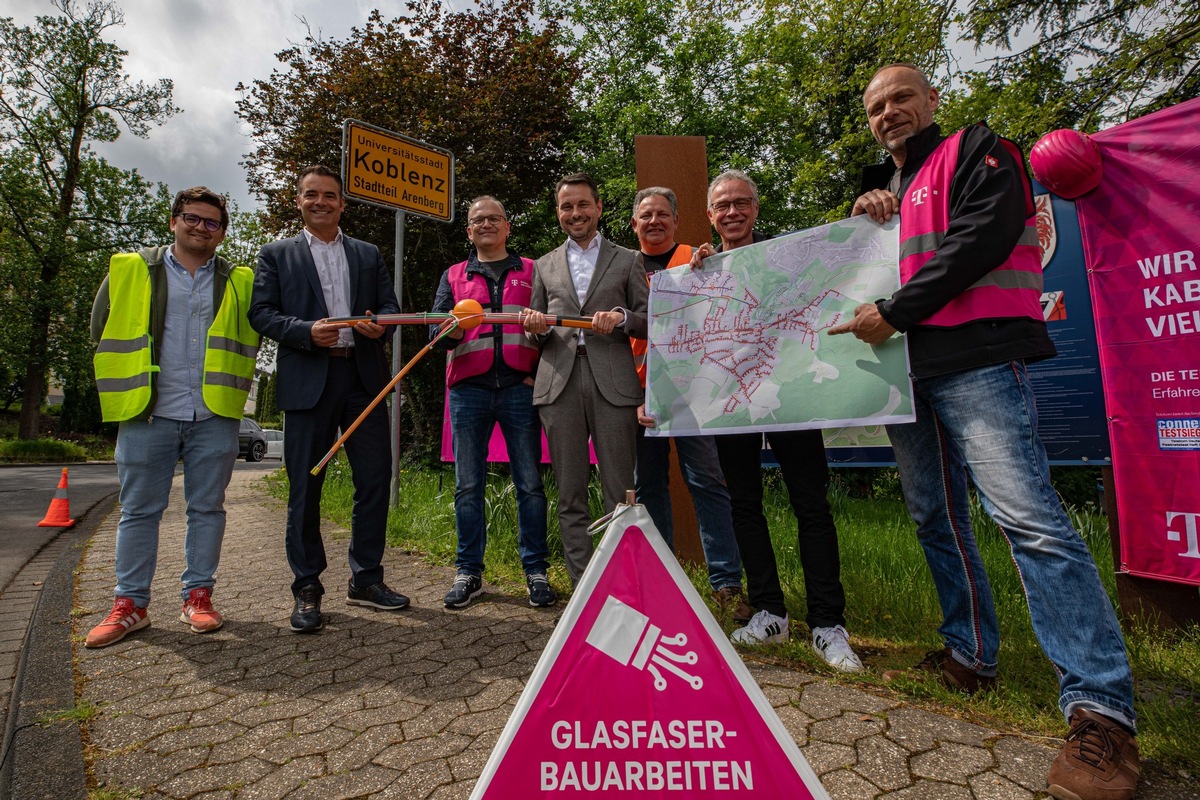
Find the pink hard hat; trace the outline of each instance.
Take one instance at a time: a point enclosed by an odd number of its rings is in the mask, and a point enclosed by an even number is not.
[[[1094,189],[1100,182],[1102,175],[1102,159],[1099,147],[1087,134],[1067,129],[1058,129],[1045,134],[1033,147],[1030,153],[1030,160],[1033,172],[1037,180],[1057,195],[1069,199],[1074,199]]]

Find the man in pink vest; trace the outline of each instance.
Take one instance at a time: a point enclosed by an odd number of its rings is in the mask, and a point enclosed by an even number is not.
[[[527,339],[520,325],[488,325],[453,331],[440,345],[448,350],[447,379],[456,476],[455,511],[458,540],[455,581],[443,600],[446,609],[466,608],[481,592],[486,542],[485,497],[489,443],[494,425],[498,423],[506,441],[510,473],[516,490],[518,518],[518,546],[527,581],[530,606],[549,607],[558,600],[548,581],[547,504],[540,470],[541,426],[531,398],[539,353],[538,347]],[[474,299],[489,313],[516,313],[528,306],[533,282],[534,262],[511,253],[505,248],[510,228],[503,205],[490,195],[474,199],[468,209],[467,235],[475,248],[466,261],[455,264],[442,274],[432,311],[446,314],[461,300]]]
[[[943,649],[930,652],[912,674],[931,674],[949,686],[968,693],[990,689],[995,683],[999,644],[998,626],[989,585],[969,519],[968,474],[985,509],[1008,539],[1026,593],[1035,634],[1060,676],[1060,707],[1071,729],[1048,777],[1050,795],[1065,800],[1121,800],[1133,797],[1139,772],[1131,674],[1119,625],[1086,544],[1072,527],[1050,482],[1047,457],[1037,433],[1037,413],[1025,363],[1054,355],[1040,308],[1041,270],[1030,183],[1017,148],[978,124],[945,138],[933,120],[939,94],[912,65],[896,64],[878,70],[863,95],[871,132],[890,155],[883,164],[865,169],[863,188],[851,211],[882,222],[899,213],[901,288],[890,298],[858,307],[852,320],[831,329],[830,334],[851,333],[868,344],[879,344],[898,332],[907,336],[915,393],[916,423],[888,427],[908,505],[941,601]],[[905,673],[885,672],[885,680]]]

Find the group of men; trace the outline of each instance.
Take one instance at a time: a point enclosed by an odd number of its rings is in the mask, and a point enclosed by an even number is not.
[[[1055,354],[1038,303],[1042,283],[1030,184],[1019,151],[980,125],[944,138],[933,120],[939,94],[916,67],[894,63],[875,73],[863,96],[871,131],[889,156],[867,170],[852,212],[880,222],[900,214],[901,288],[891,297],[857,307],[853,318],[828,330],[876,345],[899,333],[908,337],[917,422],[889,427],[907,504],[943,607],[942,645],[911,670],[884,674],[927,676],[968,694],[993,688],[998,666],[998,623],[968,514],[968,477],[1009,542],[1027,594],[1035,634],[1060,676],[1060,706],[1071,730],[1048,776],[1049,792],[1062,800],[1132,797],[1139,777],[1132,679],[1121,632],[1091,556],[1052,490],[1025,363]],[[325,555],[320,535],[319,499],[323,478],[306,470],[388,381],[383,342],[389,329],[366,321],[338,327],[327,318],[399,311],[389,275],[375,246],[344,236],[338,227],[345,202],[337,173],[310,166],[297,179],[297,203],[305,226],[302,234],[263,247],[255,274],[214,255],[229,222],[223,198],[201,186],[180,192],[170,213],[174,244],[115,256],[93,309],[97,383],[106,420],[120,422],[117,457],[121,488],[114,610],[88,634],[87,647],[105,646],[146,625],[158,535],[176,461],[182,457],[188,520],[180,620],[199,633],[222,627],[211,598],[224,527],[223,498],[237,452],[237,430],[261,333],[279,342],[277,371],[291,481],[285,539],[295,603],[289,626],[299,633],[320,630]],[[519,549],[532,606],[553,606],[557,598],[547,579],[546,500],[540,473],[540,431],[544,428],[558,491],[564,562],[574,585],[592,556],[588,506],[589,440],[595,451],[607,511],[634,485],[668,544],[672,542],[665,441],[641,434],[652,422],[642,407],[649,273],[755,243],[759,197],[750,177],[732,170],[712,180],[707,213],[721,243],[693,248],[675,242],[677,207],[672,191],[657,186],[638,192],[631,215],[641,252],[620,248],[597,232],[603,206],[596,184],[581,172],[563,178],[554,190],[558,218],[567,240],[535,263],[507,251],[508,215],[495,197],[477,197],[467,211],[471,257],[445,271],[434,303],[437,312],[474,298],[487,310],[519,312],[521,323],[432,332],[448,355],[447,375],[456,467],[457,574],[445,607],[462,608],[481,592],[486,530],[483,511],[488,439],[499,422],[518,496]],[[713,592],[744,624],[732,637],[746,643],[784,640],[791,628],[762,506],[761,436],[749,434],[677,439],[681,467],[695,504]],[[828,471],[818,432],[769,433],[795,515],[813,646],[832,667],[862,670],[846,634],[836,532],[826,498]],[[386,415],[378,408],[346,443],[355,486],[347,602],[395,611],[410,602],[382,581],[389,435]],[[556,317],[591,317],[591,329],[558,326]]]

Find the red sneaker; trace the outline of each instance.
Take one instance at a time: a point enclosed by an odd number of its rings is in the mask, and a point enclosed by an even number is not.
[[[133,599],[125,597],[115,597],[113,609],[103,622],[91,629],[86,638],[85,648],[100,648],[116,643],[133,631],[149,626],[148,613],[146,607],[135,607]]]
[[[215,631],[223,626],[223,619],[220,613],[213,608],[211,600],[211,587],[200,587],[189,591],[187,599],[183,603],[180,621],[185,624],[189,624],[193,632],[200,633]]]

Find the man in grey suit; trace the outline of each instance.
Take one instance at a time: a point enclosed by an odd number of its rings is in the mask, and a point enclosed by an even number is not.
[[[335,442],[338,430],[348,428],[391,378],[382,338],[390,329],[364,321],[348,329],[326,324],[327,317],[399,312],[390,274],[376,246],[343,235],[339,226],[345,203],[340,176],[327,166],[304,167],[297,180],[297,203],[306,226],[300,235],[266,245],[259,254],[248,320],[256,331],[277,342],[277,403],[286,416],[285,461],[290,467],[286,551],[294,577],[292,588],[295,604],[290,623],[292,630],[303,634],[323,628],[321,575],[327,564],[320,531],[320,501],[325,472],[312,476],[309,471]],[[346,602],[390,611],[408,606],[408,598],[391,590],[383,581],[382,557],[384,550],[390,468],[390,435],[386,409],[381,404],[368,416],[345,444],[355,488],[349,559],[351,574]]]
[[[636,411],[644,396],[635,368],[628,337],[647,338],[648,284],[640,255],[607,241],[596,231],[603,208],[595,182],[583,172],[562,178],[555,187],[558,221],[569,238],[563,245],[537,260],[530,306],[525,313],[525,330],[537,336],[542,348],[533,397],[547,435],[553,471],[559,492],[559,518],[567,570],[573,584],[578,582],[592,554],[588,500],[589,461],[588,437],[596,451],[606,511],[611,511],[633,487],[638,423]],[[546,315],[592,315],[592,331],[558,327],[551,329],[544,320]]]

